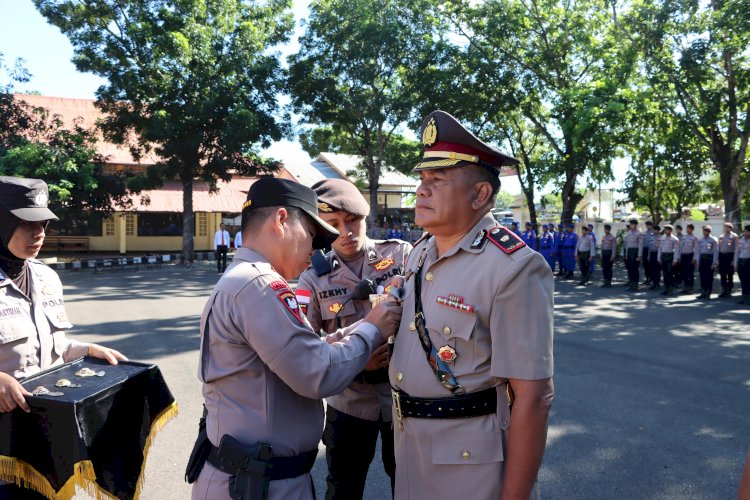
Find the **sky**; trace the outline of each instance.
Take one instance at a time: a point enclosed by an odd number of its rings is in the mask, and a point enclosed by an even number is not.
[[[67,38],[55,27],[47,23],[46,19],[38,12],[31,0],[0,0],[0,10],[3,14],[0,18],[0,51],[3,55],[5,64],[11,67],[17,58],[23,59],[24,65],[31,74],[31,79],[28,83],[15,85],[14,92],[23,93],[35,91],[47,96],[93,99],[97,88],[107,81],[97,76],[78,72],[72,62],[73,48]],[[310,161],[309,157],[296,141],[282,140],[261,152],[264,156],[289,161]],[[309,0],[294,0],[294,13],[297,20],[296,32],[289,43],[279,49],[283,58],[296,51],[298,47],[297,38],[303,31],[299,21],[307,16]],[[516,195],[521,193],[520,185],[515,177],[504,177],[502,189]],[[625,161],[615,161],[615,185],[621,185],[627,168]],[[1,81],[7,81],[4,74]]]

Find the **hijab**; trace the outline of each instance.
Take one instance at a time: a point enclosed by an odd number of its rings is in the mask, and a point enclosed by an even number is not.
[[[21,220],[4,208],[0,206],[0,268],[16,285],[25,295],[30,296],[31,277],[30,275],[31,271],[25,259],[21,259],[12,254],[8,247],[9,243]]]

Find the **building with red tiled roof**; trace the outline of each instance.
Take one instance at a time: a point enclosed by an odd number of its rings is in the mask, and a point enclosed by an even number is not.
[[[66,227],[65,223],[50,228],[50,235],[46,238],[50,246],[69,238],[88,238],[88,250],[130,252],[180,251],[182,247],[182,220],[183,206],[181,181],[165,181],[161,188],[143,192],[133,197],[133,209],[127,212],[116,212],[110,217],[102,218],[93,213],[88,226]],[[105,171],[113,174],[120,171],[143,172],[159,160],[155,153],[146,154],[137,161],[132,155],[127,145],[118,145],[105,140],[96,127],[105,115],[94,105],[95,100],[16,94],[15,98],[33,107],[45,108],[53,115],[57,115],[65,128],[71,129],[77,124],[86,129],[95,131],[97,138],[96,149],[105,159]],[[195,215],[195,234],[194,247],[196,251],[212,250],[214,234],[221,222],[225,222],[232,233],[239,230],[239,215],[249,187],[257,178],[235,177],[230,182],[218,181],[216,192],[210,192],[208,183],[201,181],[193,182],[193,207]],[[283,178],[297,180],[283,167],[276,175]]]

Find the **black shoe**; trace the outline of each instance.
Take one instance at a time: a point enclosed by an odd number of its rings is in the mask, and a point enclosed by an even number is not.
[[[661,295],[666,295],[664,296],[670,295],[671,291],[672,290],[668,288],[661,292]]]
[[[659,287],[656,285],[652,284],[649,288],[649,290],[655,290]]]
[[[721,293],[719,294],[719,298],[723,298],[728,296],[729,295],[726,289],[723,289]]]
[[[705,291],[703,291],[695,298],[699,300],[704,299],[706,298],[706,294]]]
[[[737,304],[744,305],[748,303],[747,300],[748,299],[746,296],[742,296],[739,300],[736,301]]]

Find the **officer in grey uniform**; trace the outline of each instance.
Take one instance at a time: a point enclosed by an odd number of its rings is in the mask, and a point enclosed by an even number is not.
[[[742,296],[737,303],[739,304],[750,305],[750,224],[743,227],[743,236],[737,240],[737,244],[735,249],[734,262],[734,267],[737,271],[740,280],[742,291]]]
[[[344,329],[333,343],[325,342],[311,327],[287,281],[297,276],[309,266],[314,248],[324,248],[338,238],[338,232],[319,218],[317,198],[314,191],[293,181],[264,177],[254,183],[242,208],[243,247],[239,249],[232,263],[223,274],[209,298],[201,317],[201,344],[198,376],[203,384],[205,414],[186,474],[188,481],[194,481],[192,500],[248,499],[314,499],[310,470],[315,460],[323,426],[323,398],[343,391],[364,367],[373,351],[393,333],[400,317],[400,306],[394,301],[378,305],[363,320]]]
[[[672,232],[674,226],[667,223],[664,227],[664,234],[659,240],[659,244],[657,254],[657,258],[659,265],[663,272],[665,288],[661,295],[669,295],[673,287],[673,271],[672,266],[675,258],[675,254],[679,249],[679,240]]]
[[[327,334],[362,319],[371,309],[368,294],[353,296],[359,284],[369,279],[374,292],[379,287],[389,287],[394,276],[403,275],[405,262],[412,245],[400,240],[372,240],[366,237],[366,217],[370,211],[370,207],[360,192],[351,182],[340,179],[327,179],[311,186],[318,196],[318,206],[321,218],[339,231],[340,235],[332,245],[333,249],[322,260],[313,262],[313,266],[301,275],[296,289],[297,299],[314,330]],[[381,437],[381,454],[385,473],[394,481],[395,461],[393,455],[393,439],[390,389],[387,370],[387,343],[377,349],[366,367],[342,393],[327,398],[326,421],[323,437],[328,465],[327,490],[326,498],[354,500],[362,497],[369,467],[375,452],[378,433]]]
[[[581,271],[581,280],[577,283],[582,286],[588,284],[589,279],[591,272],[591,263],[594,258],[595,245],[595,241],[587,226],[581,226],[581,236],[578,241],[575,251],[577,260]]]
[[[403,295],[403,314],[389,368],[393,399],[396,470],[396,500],[419,500],[437,498],[528,498],[532,493],[545,445],[548,414],[552,398],[553,275],[542,255],[528,248],[515,233],[499,226],[490,213],[499,185],[498,168],[518,162],[476,138],[450,115],[440,110],[427,115],[420,133],[425,149],[423,160],[415,166],[421,181],[417,191],[415,219],[428,233],[415,247],[408,258]],[[516,395],[511,414],[509,393]]]
[[[48,207],[49,191],[45,181],[35,179],[0,176],[0,413],[12,412],[19,407],[26,412],[31,412],[25,398],[32,395],[20,384],[19,380],[86,355],[104,359],[114,364],[127,358],[117,351],[101,346],[69,339],[65,332],[72,327],[65,309],[62,284],[57,274],[36,258],[43,245],[46,229],[51,221],[59,220]],[[14,485],[0,484],[0,498],[43,498],[30,490],[24,490]]]
[[[651,266],[650,251],[654,238],[653,225],[653,221],[646,221],[646,229],[643,233],[643,254],[642,263],[645,277],[643,284],[652,284],[652,277]]]
[[[701,290],[701,294],[696,298],[701,299],[710,300],[712,291],[714,277],[714,273],[718,265],[718,240],[710,234],[712,230],[711,225],[703,225],[703,238],[699,242],[696,255],[694,258],[694,265],[698,265],[699,271]]]
[[[699,240],[693,233],[695,226],[691,223],[686,226],[687,234],[684,235],[680,241],[680,250],[677,257],[680,262],[681,279],[683,286],[682,294],[692,293],[694,286],[694,271],[695,273],[694,258],[695,252],[698,246]]]
[[[634,291],[638,291],[639,281],[639,263],[643,256],[644,240],[643,235],[638,228],[638,221],[632,218],[629,222],[629,230],[624,237],[624,256],[625,263],[628,273],[628,289]]]
[[[719,272],[722,291],[719,297],[730,297],[733,289],[734,269],[733,264],[736,244],[739,235],[733,232],[733,224],[730,222],[724,222],[724,232],[719,239]]]
[[[613,267],[616,256],[617,244],[615,236],[611,234],[611,224],[604,224],[604,229],[605,233],[602,238],[601,245],[601,262],[604,281],[602,288],[611,288],[613,273]]]
[[[650,280],[651,284],[650,289],[655,290],[659,288],[661,277],[661,267],[658,258],[658,250],[661,237],[660,233],[661,229],[659,225],[651,225],[651,238],[649,241],[649,264]]]

